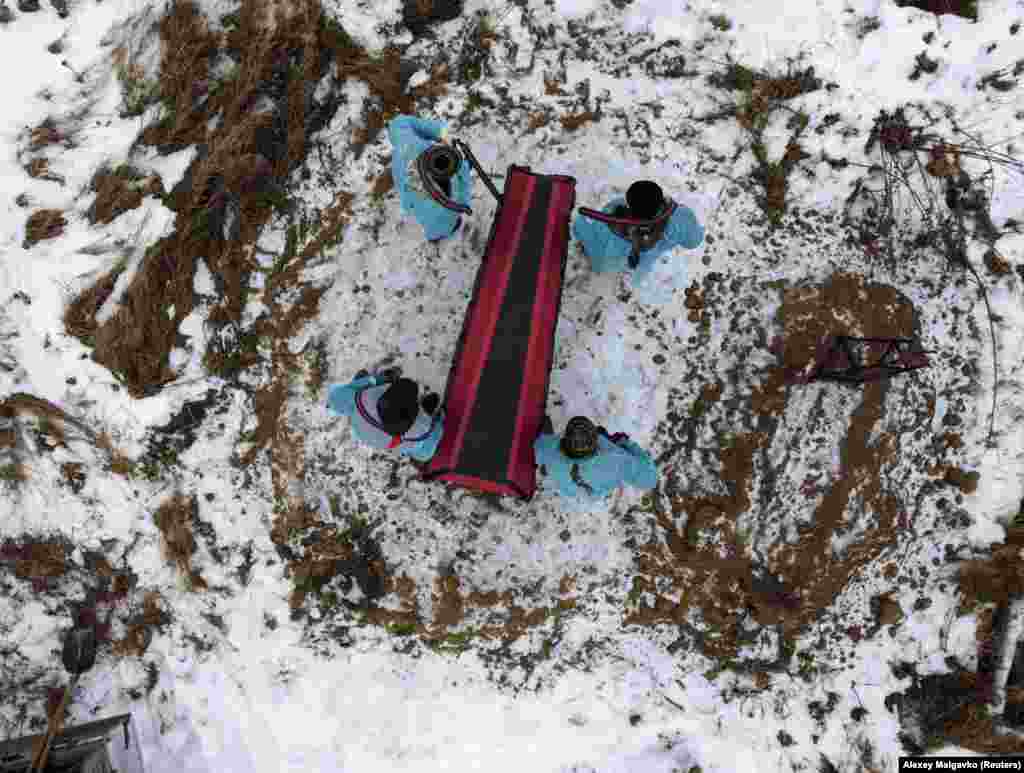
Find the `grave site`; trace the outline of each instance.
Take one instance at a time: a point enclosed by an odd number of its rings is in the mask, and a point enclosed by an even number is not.
[[[0,773],[523,770],[580,773],[885,772],[906,755],[1024,756],[1024,57],[1024,4],[1002,0],[788,0],[786,10],[733,0],[392,0],[14,0],[0,6],[0,57],[9,76],[0,130],[0,570]],[[379,448],[358,439],[354,418],[331,409],[331,390],[366,375],[401,372],[437,395],[441,437],[427,459],[402,456],[402,430]],[[658,483],[580,499],[563,495],[535,443],[581,416],[648,453]],[[395,138],[407,117],[438,131],[430,152],[408,161]],[[648,179],[665,191],[660,215],[637,216],[626,189]],[[686,216],[686,245],[663,248]]]

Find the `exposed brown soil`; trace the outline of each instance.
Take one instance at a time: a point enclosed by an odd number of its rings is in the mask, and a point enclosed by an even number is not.
[[[164,536],[164,546],[167,559],[175,564],[187,578],[191,590],[201,590],[207,588],[207,583],[191,565],[192,557],[198,548],[192,532],[193,524],[198,511],[198,504],[195,496],[187,497],[181,494],[175,494],[160,505],[154,514],[154,523]]]
[[[818,342],[826,334],[887,337],[913,334],[913,307],[894,288],[868,284],[858,276],[838,274],[824,285],[785,288],[777,322],[782,329],[782,340],[772,342],[781,366],[769,369],[752,388],[747,402],[730,409],[758,417],[756,431],[739,433],[717,453],[729,495],[684,492],[671,498],[670,510],[655,513],[661,536],[637,548],[637,571],[631,596],[635,603],[623,620],[630,625],[683,624],[690,608],[698,608],[713,631],[700,642],[708,656],[735,658],[739,646],[737,622],[746,610],[762,625],[777,626],[787,639],[811,623],[884,548],[893,543],[902,504],[896,493],[885,490],[883,470],[894,461],[898,438],[885,432],[874,442],[871,434],[882,416],[885,381],[863,387],[863,398],[840,445],[841,471],[835,475],[813,513],[812,526],[800,530],[798,542],[770,547],[765,566],[757,566],[746,553],[734,527],[739,517],[753,508],[750,493],[755,476],[755,463],[776,432],[788,398],[787,372],[802,370],[813,358]],[[875,513],[875,527],[839,559],[832,554],[831,537],[853,508],[855,491],[858,511]],[[705,404],[716,398],[716,385],[708,384],[701,395]],[[685,531],[674,525],[686,513]],[[766,582],[756,579],[765,572],[775,579]],[[708,410],[706,406],[697,412],[698,418]]]
[[[26,237],[23,245],[28,248],[43,240],[52,239],[61,235],[67,222],[61,210],[53,209],[45,209],[37,211],[30,215],[26,223]]]

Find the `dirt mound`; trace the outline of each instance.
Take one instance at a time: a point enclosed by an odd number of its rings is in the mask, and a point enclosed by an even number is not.
[[[625,623],[642,625],[673,624],[688,632],[709,656],[734,659],[741,645],[758,636],[742,629],[741,619],[777,630],[786,640],[810,624],[885,547],[893,543],[904,507],[901,496],[885,487],[883,471],[894,463],[898,437],[884,432],[874,436],[881,419],[887,382],[876,382],[863,388],[863,397],[839,443],[840,469],[821,487],[794,501],[779,489],[786,461],[768,457],[792,393],[786,388],[786,372],[803,368],[814,354],[818,342],[826,333],[865,336],[911,336],[915,318],[912,305],[895,288],[867,283],[859,276],[838,274],[824,284],[788,287],[776,284],[760,289],[783,296],[774,325],[783,333],[770,345],[778,361],[749,386],[747,395],[721,401],[722,383],[708,383],[690,414],[695,423],[709,422],[725,408],[725,424],[736,431],[708,452],[719,464],[718,480],[730,493],[709,492],[699,481],[681,485],[674,473],[668,473],[670,510],[655,510],[660,536],[636,549],[638,570]],[[753,525],[771,517],[768,511],[784,499],[789,503],[780,517],[800,524],[792,538],[758,546],[758,560],[747,546],[751,536],[736,530],[742,518]],[[837,557],[832,551],[832,539],[848,520],[873,512],[876,522]],[[692,608],[697,608],[712,631],[699,634],[686,623]],[[746,310],[734,312],[733,329],[746,329]],[[701,303],[712,306],[707,290]],[[792,445],[790,453],[800,453],[800,444]]]

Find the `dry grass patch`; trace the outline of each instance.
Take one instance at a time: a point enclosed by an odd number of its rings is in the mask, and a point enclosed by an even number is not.
[[[559,121],[565,131],[574,131],[588,123],[598,121],[599,115],[593,111],[588,110],[581,113],[559,117]]]
[[[29,162],[25,169],[28,175],[35,179],[40,179],[64,184],[66,179],[62,176],[51,172],[48,159],[41,157],[36,157]]]
[[[99,281],[80,294],[69,304],[64,313],[63,318],[65,329],[69,334],[81,340],[88,345],[94,345],[93,337],[97,329],[96,314],[109,297],[121,272],[120,268],[116,269],[102,277]]]
[[[115,445],[109,434],[102,430],[97,433],[96,440],[96,446],[106,454],[108,458],[109,468],[113,473],[126,477],[130,476],[134,469],[134,464],[130,458],[119,449]]]
[[[433,66],[428,80],[413,88],[410,93],[418,99],[422,99],[435,100],[448,94],[449,76],[449,66],[445,63]]]
[[[33,151],[37,151],[51,145],[62,144],[68,140],[69,136],[59,128],[55,119],[51,117],[47,117],[37,126],[30,130],[29,139],[29,150]]]
[[[41,241],[56,238],[62,234],[67,222],[62,211],[57,209],[44,209],[34,212],[26,221],[26,235],[23,245],[26,249],[31,247]]]
[[[110,223],[119,215],[140,205],[145,195],[162,195],[164,191],[163,185],[157,176],[146,177],[128,165],[122,165],[114,169],[103,167],[97,171],[90,184],[90,190],[96,193],[96,197],[87,215],[91,223]]]
[[[718,116],[732,115],[750,135],[751,146],[757,165],[751,177],[763,187],[764,194],[757,199],[772,225],[777,225],[786,210],[787,179],[799,162],[808,157],[799,144],[799,139],[809,123],[809,116],[785,104],[791,100],[821,88],[823,82],[816,76],[813,66],[802,70],[794,69],[791,63],[785,74],[775,75],[730,62],[723,72],[713,74],[708,78],[711,85],[741,95],[734,103],[727,104]],[[786,110],[791,114],[786,127],[792,132],[783,155],[778,161],[767,158],[764,135],[772,116],[779,110]]]
[[[548,96],[566,96],[567,92],[562,87],[563,84],[555,78],[550,78],[545,75],[543,79],[544,83],[544,94]]]
[[[191,560],[197,549],[197,545],[192,532],[193,523],[198,512],[198,503],[195,497],[187,497],[181,494],[176,494],[160,505],[154,515],[154,522],[163,535],[166,557],[177,566],[187,579],[191,591],[207,589],[207,583],[196,570],[192,569]]]
[[[526,133],[530,133],[550,124],[551,120],[550,116],[543,112],[531,113],[527,124]]]
[[[70,568],[69,559],[71,548],[64,541],[51,539],[35,541],[9,542],[4,545],[0,554],[12,561],[14,575],[20,579],[34,581],[64,577]]]
[[[251,251],[260,229],[275,211],[290,207],[281,183],[306,158],[311,113],[307,86],[318,82],[334,61],[342,78],[357,78],[369,85],[371,104],[352,150],[374,140],[389,119],[399,113],[414,112],[416,98],[441,87],[442,70],[435,71],[432,85],[414,95],[404,92],[399,51],[391,47],[379,55],[369,55],[314,1],[270,3],[244,0],[230,29],[222,35],[212,31],[196,4],[177,2],[158,25],[162,46],[160,98],[167,109],[164,119],[142,131],[141,142],[169,149],[202,143],[209,151],[186,171],[190,185],[180,187],[168,204],[177,214],[174,232],[150,247],[131,286],[127,288],[116,314],[99,328],[88,319],[102,293],[90,290],[69,316],[76,329],[94,334],[95,360],[121,375],[132,396],[147,396],[176,376],[168,364],[181,321],[191,313],[195,299],[192,288],[197,258],[204,257],[223,290],[222,301],[207,318],[214,329],[240,325],[250,276],[258,268]],[[308,249],[316,252],[336,242],[341,228],[336,206]],[[211,85],[211,63],[220,55],[231,55],[237,64],[229,81]],[[298,278],[298,268],[285,274],[288,282]],[[274,103],[275,111],[260,111],[265,103]],[[221,352],[225,367],[235,360]],[[309,306],[313,293],[307,293],[302,304]]]

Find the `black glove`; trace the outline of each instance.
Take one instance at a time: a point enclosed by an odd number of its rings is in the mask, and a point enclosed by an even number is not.
[[[360,369],[355,375],[355,380],[361,379],[369,376],[369,372],[365,369]]]
[[[439,405],[440,399],[439,395],[435,393],[429,393],[422,398],[421,405],[425,412],[430,415],[434,415]]]
[[[549,416],[545,415],[543,420],[541,432],[543,434],[554,434],[553,424]]]
[[[632,251],[628,258],[628,265],[631,270],[635,270],[639,264],[639,255]]]
[[[616,433],[611,436],[610,440],[617,445],[619,445],[624,441],[629,439],[629,436],[625,433]]]
[[[401,367],[393,367],[380,370],[376,374],[382,383],[385,382],[393,382],[398,380],[401,376]]]

